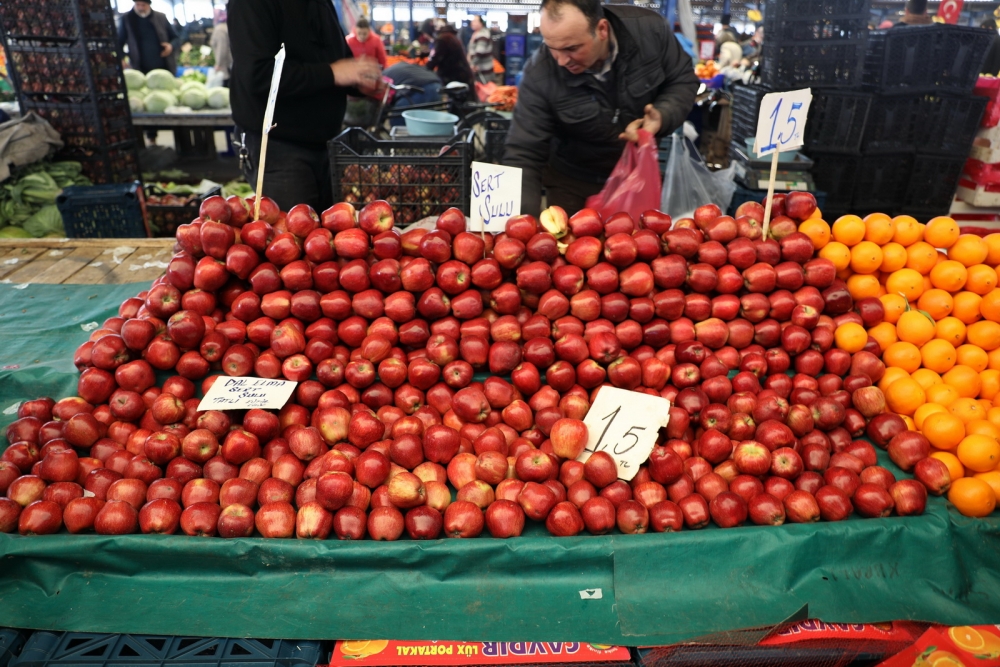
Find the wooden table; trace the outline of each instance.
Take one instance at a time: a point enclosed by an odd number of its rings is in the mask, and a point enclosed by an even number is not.
[[[0,240],[0,283],[20,285],[28,283],[65,284],[116,284],[136,282],[149,282],[162,275],[173,253],[175,242],[173,238],[136,238],[132,239],[12,239]]]

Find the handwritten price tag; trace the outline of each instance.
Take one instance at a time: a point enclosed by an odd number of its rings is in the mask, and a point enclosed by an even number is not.
[[[768,94],[763,97],[760,108],[755,143],[755,151],[759,158],[778,151],[786,151],[800,148],[804,143],[805,126],[812,97],[810,88],[798,90]]]
[[[489,232],[498,233],[503,231],[508,218],[520,213],[522,172],[520,168],[476,162],[472,162],[472,191],[471,195],[469,231]]]
[[[280,409],[285,405],[295,389],[297,382],[292,381],[247,377],[224,377],[217,380],[205,395],[198,407],[198,411],[244,409]]]
[[[585,463],[593,452],[604,451],[611,455],[617,463],[619,478],[628,481],[636,475],[641,464],[645,462],[655,445],[659,429],[666,426],[669,420],[670,401],[661,397],[610,387],[602,387],[584,420],[588,430],[588,442],[584,451],[577,460]]]

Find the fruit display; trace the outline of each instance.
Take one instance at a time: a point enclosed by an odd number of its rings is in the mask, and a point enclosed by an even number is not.
[[[948,492],[949,500],[966,516],[983,516],[993,511],[1000,486],[1000,331],[1000,290],[997,286],[1000,263],[1000,233],[986,236],[962,233],[953,218],[936,217],[924,225],[910,217],[873,214],[864,219],[845,215],[829,227],[813,222],[814,234],[832,239],[819,253],[833,261],[846,279],[847,290],[858,305],[860,321],[837,328],[837,346],[848,351],[865,347],[880,355],[887,369],[878,385],[884,392],[888,408],[904,417],[908,425],[924,436],[922,446],[933,459],[922,464],[927,468],[947,469],[953,482]]]
[[[77,52],[56,47],[24,47],[11,52],[11,60],[18,72],[21,82],[22,93],[75,94],[86,94],[89,90],[87,68]],[[116,61],[118,57],[114,49],[88,51],[95,88],[98,93],[117,93],[121,88],[120,72]]]
[[[623,533],[824,521],[923,514],[928,497],[967,483],[930,455],[927,438],[886,407],[896,401],[886,365],[866,337],[861,347],[844,345],[844,328],[877,320],[829,255],[815,199],[808,192],[775,197],[768,238],[762,236],[763,206],[748,201],[731,218],[711,204],[676,222],[658,211],[602,218],[587,208],[570,217],[559,207],[510,218],[498,236],[468,233],[463,212],[453,208],[438,216],[435,229],[394,230],[393,208],[379,199],[360,209],[342,202],[319,214],[304,204],[282,213],[271,199],[261,200],[260,219],[252,221],[253,199],[210,197],[201,204],[198,219],[177,229],[178,250],[163,276],[120,308],[77,349],[78,396],[26,401],[5,433],[10,444],[0,459],[0,531],[33,534],[94,531],[100,534],[149,533],[382,540],[519,536],[530,519],[556,535]],[[647,459],[629,483],[619,479],[615,460],[604,450],[578,462],[589,436],[584,419],[598,392],[608,386],[669,398],[669,421]],[[198,395],[224,376],[295,380],[294,395],[281,410],[199,411]],[[880,450],[911,480],[879,464]]]
[[[393,207],[399,224],[408,225],[424,217],[439,214],[445,209],[462,204],[461,165],[450,165],[366,164],[363,159],[354,164],[345,164],[340,172],[339,185],[344,202],[361,206],[383,199]]]
[[[720,73],[717,62],[713,60],[709,60],[695,65],[695,72],[699,79],[705,80],[707,79],[711,79]]]

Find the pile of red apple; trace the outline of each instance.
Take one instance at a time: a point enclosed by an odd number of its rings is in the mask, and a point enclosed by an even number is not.
[[[178,250],[162,279],[121,306],[77,351],[78,397],[32,400],[21,405],[0,462],[0,530],[42,535],[55,531],[245,536],[396,540],[406,532],[412,539],[520,535],[526,518],[540,522],[555,536],[693,528],[823,520],[922,513],[928,491],[943,493],[947,480],[900,417],[888,413],[877,383],[885,367],[870,351],[849,354],[832,346],[835,326],[847,319],[863,320],[830,261],[815,257],[812,242],[795,227],[816,209],[811,194],[797,193],[776,200],[769,238],[761,238],[762,205],[745,203],[734,220],[712,204],[677,222],[650,210],[637,221],[622,213],[603,221],[590,209],[570,217],[553,207],[540,217],[515,216],[496,237],[466,232],[462,212],[452,209],[439,216],[435,230],[396,231],[390,205],[377,200],[359,211],[342,202],[319,215],[303,204],[283,213],[265,197],[259,220],[250,221],[253,200],[208,198],[195,221],[177,229]],[[649,459],[629,483],[618,479],[615,461],[603,451],[577,462],[588,438],[584,418],[597,391],[607,385],[667,397],[671,417]],[[198,396],[222,375],[297,380],[294,396],[280,411],[198,411]],[[905,470],[914,469],[919,480],[895,480],[863,437],[865,433]]]

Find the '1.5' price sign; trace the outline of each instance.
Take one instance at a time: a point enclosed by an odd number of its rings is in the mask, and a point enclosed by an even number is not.
[[[806,122],[812,97],[810,88],[798,90],[766,94],[763,98],[760,107],[755,143],[755,151],[759,158],[775,152],[793,150],[803,146]]]
[[[637,473],[641,464],[645,462],[656,443],[659,429],[666,426],[669,420],[670,401],[662,397],[605,386],[601,389],[583,421],[588,429],[588,441],[585,449],[577,460],[585,463],[594,452],[605,451],[615,459],[620,480],[631,480]]]

